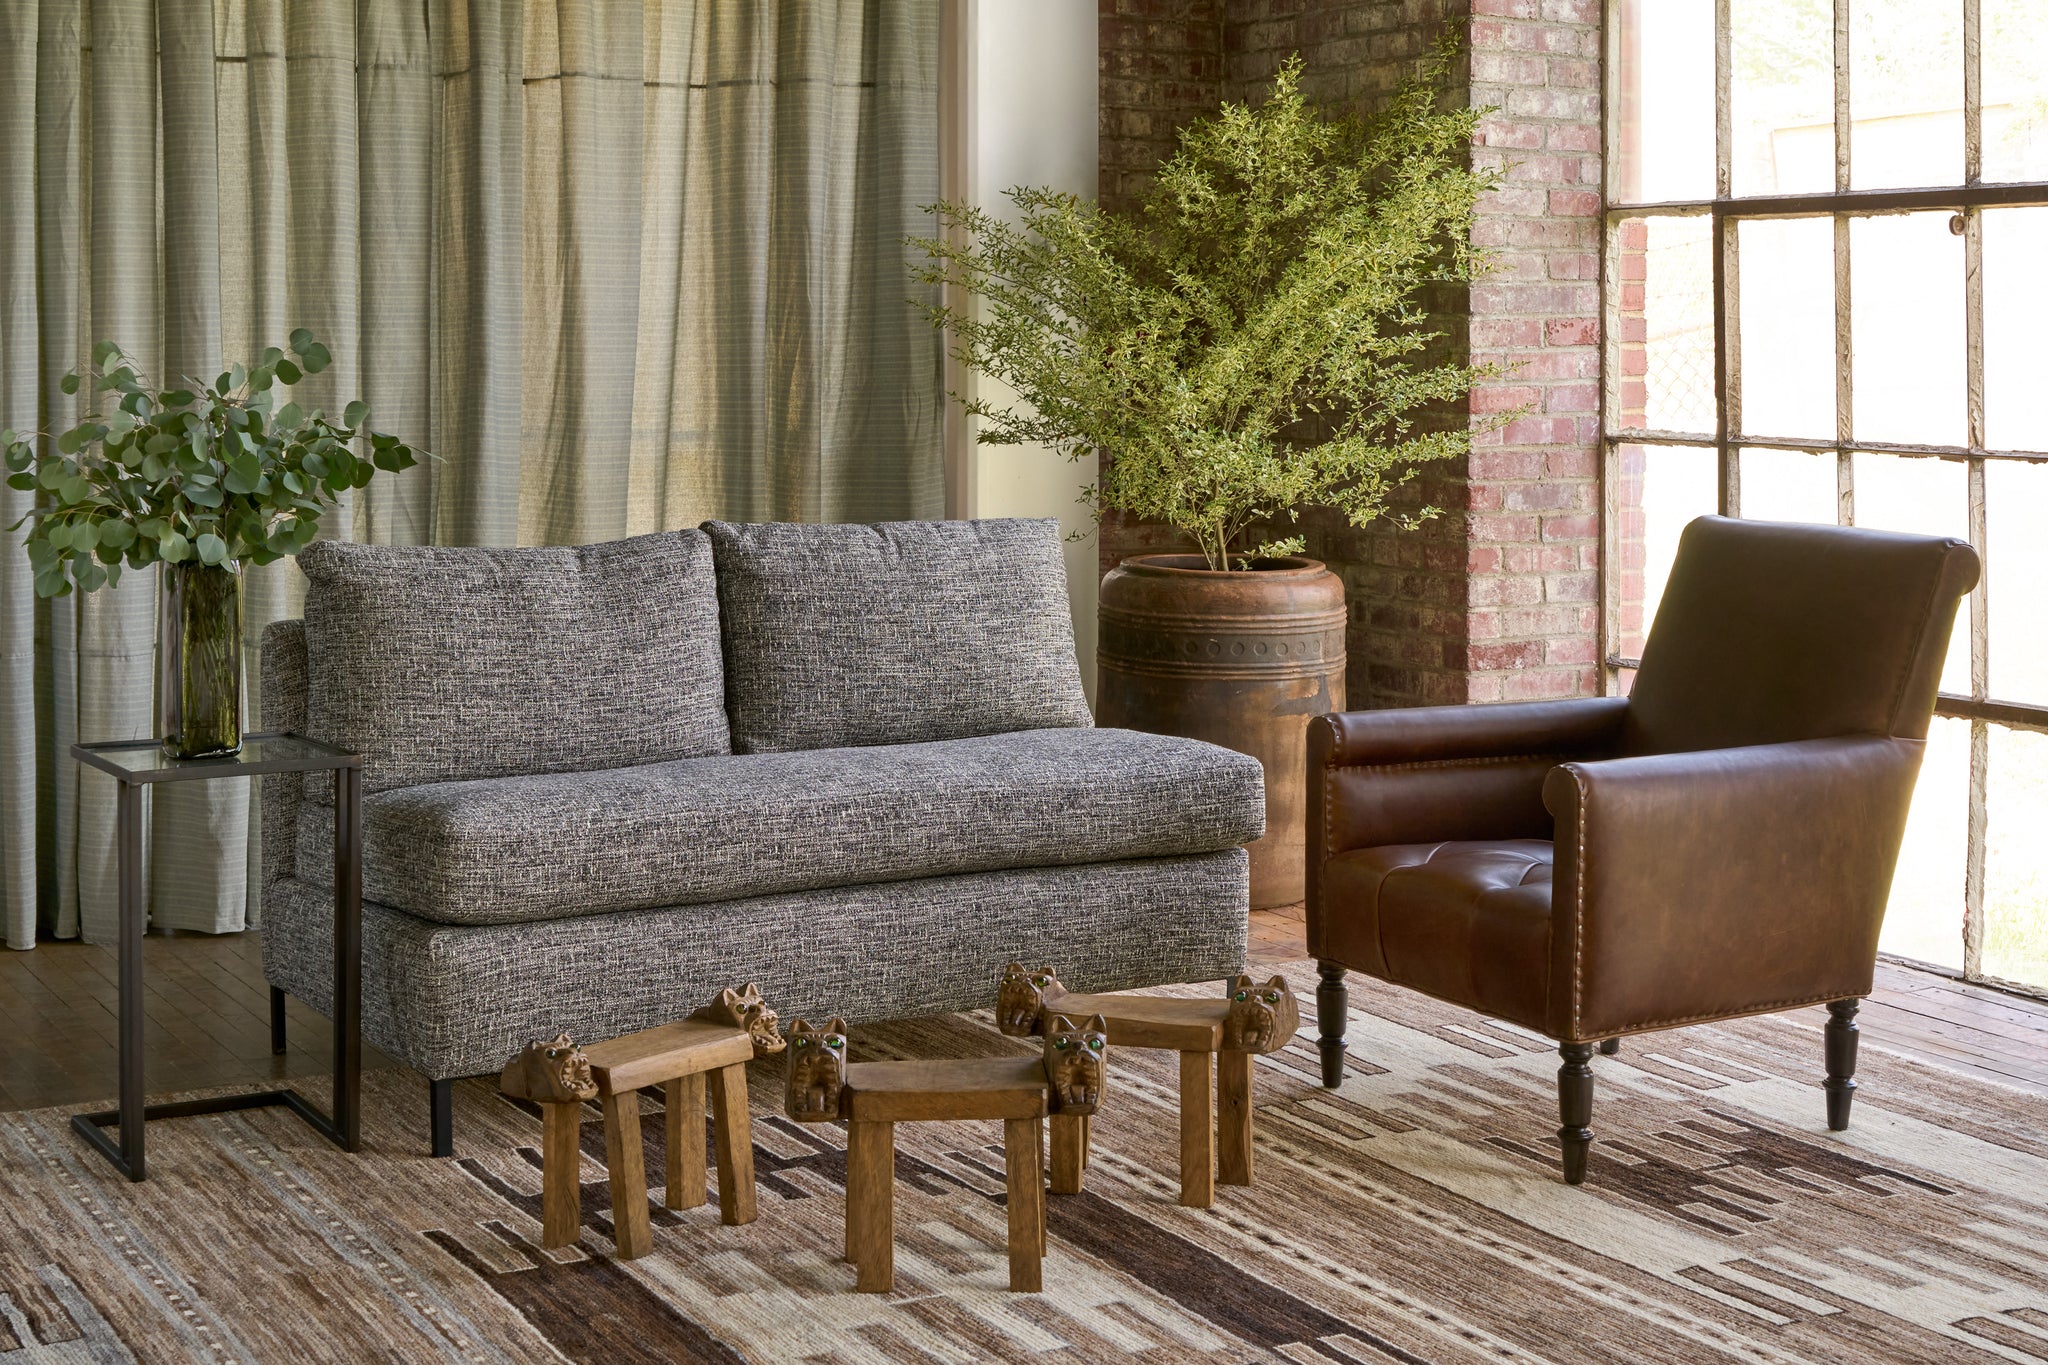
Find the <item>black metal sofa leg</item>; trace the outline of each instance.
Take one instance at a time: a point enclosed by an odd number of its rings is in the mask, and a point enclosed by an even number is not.
[[[1559,1052],[1563,1062],[1558,1074],[1560,1126],[1558,1136],[1562,1145],[1564,1178],[1567,1184],[1576,1185],[1583,1183],[1587,1170],[1588,1152],[1593,1136],[1590,1126],[1593,1106],[1594,1082],[1590,1061],[1595,1049],[1594,1043],[1560,1043]]]
[[[270,1012],[271,1048],[273,1056],[284,1056],[287,1051],[286,993],[282,989],[272,986],[270,990]]]
[[[1322,1076],[1322,1086],[1335,1089],[1342,1083],[1347,1046],[1345,1038],[1348,1021],[1348,994],[1345,984],[1345,968],[1336,962],[1318,961],[1319,982],[1316,994]]]
[[[1858,1053],[1859,1027],[1855,1020],[1861,1001],[1853,998],[1831,1002],[1826,1007],[1830,1016],[1824,1031],[1827,1075],[1825,1085],[1828,1128],[1840,1132],[1849,1126],[1851,1107],[1857,1084],[1854,1078]]]
[[[453,1156],[452,1127],[452,1078],[430,1081],[432,1155],[437,1158]]]

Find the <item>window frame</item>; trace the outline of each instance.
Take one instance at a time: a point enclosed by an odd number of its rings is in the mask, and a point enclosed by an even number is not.
[[[1613,695],[1640,660],[1622,654],[1623,575],[1619,570],[1623,447],[1700,449],[1716,452],[1718,512],[1741,516],[1741,451],[1749,447],[1836,455],[1837,524],[1855,525],[1855,452],[1958,462],[1967,466],[1968,537],[1982,555],[1988,551],[1986,469],[1993,460],[2048,464],[2048,451],[1986,448],[1982,210],[2000,207],[2048,207],[2048,181],[1983,182],[1981,0],[1955,0],[1962,23],[1964,165],[1961,185],[1913,188],[1851,189],[1850,0],[1833,0],[1833,190],[1798,194],[1735,196],[1732,192],[1732,0],[1714,0],[1715,193],[1709,199],[1626,203],[1603,195],[1601,306],[1603,325],[1601,444],[1602,513],[1601,640],[1603,690]],[[1854,440],[1850,231],[1854,219],[1943,210],[1960,220],[1964,251],[1966,446]],[[1831,219],[1834,226],[1834,357],[1836,428],[1834,439],[1782,437],[1741,431],[1739,225],[1746,220]],[[1711,435],[1611,426],[1620,403],[1622,330],[1614,325],[1621,256],[1609,246],[1626,220],[1703,216],[1710,220],[1714,425]],[[1963,979],[2048,995],[2048,986],[2003,981],[1982,971],[1990,726],[2048,733],[2048,705],[1996,700],[1989,691],[1989,579],[1988,568],[1957,624],[1969,631],[1970,694],[1940,693],[1935,714],[1970,722],[1969,802],[1963,904]],[[1624,10],[1657,0],[1606,0],[1602,68],[1603,160],[1609,186],[1626,131],[1616,83],[1623,68]]]

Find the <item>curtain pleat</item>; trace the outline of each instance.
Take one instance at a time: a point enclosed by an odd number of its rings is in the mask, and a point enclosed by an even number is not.
[[[208,377],[307,326],[329,345],[335,362],[292,396],[331,409],[360,394],[378,425],[436,453],[412,471],[379,477],[330,516],[327,533],[388,543],[575,543],[725,519],[871,519],[941,515],[940,350],[911,307],[902,237],[925,230],[918,206],[937,198],[937,0],[88,0],[0,0],[0,427],[59,432],[92,401],[57,387],[100,338],[119,341],[153,378]],[[75,739],[142,738],[152,732],[156,576],[135,573],[114,590],[39,602],[17,534],[0,547],[0,926],[10,947],[30,947],[37,933],[110,941],[114,933],[113,784],[68,757]],[[144,871],[154,925],[227,932],[259,920],[252,784],[216,783],[155,794]],[[286,563],[246,570],[245,644],[253,711],[264,626],[301,608],[304,580]],[[35,495],[0,487],[0,522],[13,523]]]

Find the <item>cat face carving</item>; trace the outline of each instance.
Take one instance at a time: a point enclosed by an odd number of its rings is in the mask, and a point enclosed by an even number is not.
[[[531,1043],[508,1063],[501,1074],[500,1089],[506,1096],[542,1103],[576,1103],[595,1098],[599,1092],[587,1057],[566,1032],[549,1041]]]
[[[845,1076],[847,1042],[845,1021],[836,1018],[815,1029],[800,1018],[793,1021],[787,1034],[785,1105],[789,1117],[800,1122],[822,1122],[840,1119],[840,1099]]]
[[[1050,966],[1029,969],[1013,961],[1004,970],[999,987],[996,1015],[1000,1031],[1007,1036],[1028,1037],[1041,1032],[1046,1005],[1066,993]]]
[[[747,983],[738,989],[726,988],[709,1004],[693,1013],[692,1017],[743,1029],[750,1034],[756,1059],[779,1055],[785,1050],[786,1042],[779,1030],[777,1014],[765,1002],[757,984]]]
[[[1064,1015],[1053,1015],[1045,1025],[1044,1066],[1050,1086],[1050,1105],[1056,1112],[1078,1115],[1094,1114],[1102,1098],[1106,1069],[1107,1038],[1105,1018],[1097,1013],[1078,1026]]]
[[[1269,1053],[1278,1050],[1290,1040],[1299,1027],[1299,1012],[1296,1002],[1283,977],[1275,975],[1262,985],[1255,983],[1249,975],[1238,974],[1229,987],[1229,1010],[1224,1023],[1222,1045],[1227,1050]]]

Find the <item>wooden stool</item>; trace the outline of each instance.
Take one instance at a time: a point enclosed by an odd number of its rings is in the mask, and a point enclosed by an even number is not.
[[[701,1206],[706,1200],[705,1090],[710,1087],[716,1137],[721,1222],[745,1225],[757,1216],[745,1062],[783,1050],[774,1016],[751,984],[742,991],[730,990],[688,1019],[578,1049],[566,1033],[547,1043],[534,1043],[507,1065],[500,1084],[505,1094],[538,1102],[543,1114],[543,1246],[552,1250],[576,1241],[580,1225],[580,1120],[583,1101],[601,1098],[617,1259],[630,1260],[647,1254],[652,1244],[637,1092],[653,1084],[665,1087],[666,1153],[666,1207],[677,1210]]]
[[[1002,1120],[1007,1184],[1009,1287],[1014,1292],[1038,1292],[1042,1286],[1041,1264],[1045,1251],[1044,1116],[1081,1125],[1100,1100],[1107,1043],[1099,1018],[1078,1028],[1062,1016],[1048,1020],[1042,1057],[847,1063],[845,1024],[837,1018],[819,1030],[795,1020],[789,1034],[786,1110],[801,1122],[847,1121],[845,1256],[855,1264],[858,1290],[884,1293],[894,1288],[893,1217],[895,1127],[898,1122],[981,1119]]]
[[[1050,967],[1031,971],[1014,962],[1006,968],[999,988],[997,1019],[1003,1033],[1013,1036],[1037,1036],[1050,1015],[1100,1015],[1111,1045],[1170,1050],[1179,1053],[1180,1135],[1180,1203],[1202,1209],[1213,1204],[1216,1184],[1250,1185],[1253,1177],[1252,1058],[1284,1047],[1299,1027],[1299,1010],[1284,979],[1276,975],[1262,986],[1240,973],[1221,999],[1190,999],[1137,994],[1082,994],[1066,992]],[[1052,1193],[1079,1193],[1091,1134],[1085,1119],[1064,1125],[1057,1116],[1052,1122]]]

